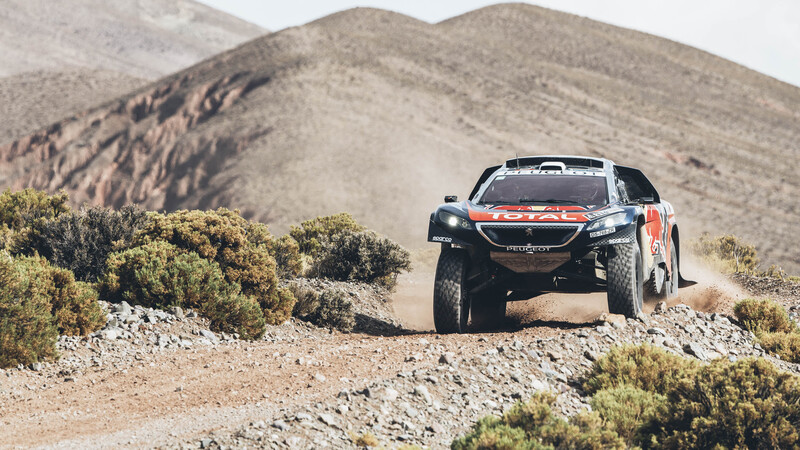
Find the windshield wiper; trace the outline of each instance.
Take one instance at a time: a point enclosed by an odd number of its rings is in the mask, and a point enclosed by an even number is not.
[[[539,203],[560,204],[567,203],[574,204],[578,204],[578,202],[570,200],[558,199],[551,199],[543,200],[524,198],[520,198],[519,201],[521,203],[535,203],[533,202]]]

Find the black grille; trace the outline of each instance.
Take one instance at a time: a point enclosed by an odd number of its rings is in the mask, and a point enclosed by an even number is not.
[[[578,226],[540,226],[518,225],[501,226],[497,225],[485,225],[480,228],[490,242],[500,246],[558,246],[563,245],[569,241],[575,234],[578,230]]]

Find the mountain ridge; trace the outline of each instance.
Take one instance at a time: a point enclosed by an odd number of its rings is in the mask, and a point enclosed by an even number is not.
[[[291,224],[317,215],[349,211],[366,224],[410,246],[423,247],[427,216],[444,194],[467,193],[483,168],[515,155],[565,153],[605,157],[644,169],[667,200],[676,205],[680,223],[692,234],[733,232],[759,245],[767,260],[800,271],[800,257],[780,243],[791,240],[800,209],[789,201],[800,192],[791,168],[800,162],[800,116],[791,105],[800,103],[800,89],[682,44],[532,5],[495,5],[433,25],[388,11],[360,8],[339,13],[248,42],[116,100],[0,148],[4,169],[0,175],[4,186],[69,190],[75,201],[113,205],[136,202],[153,209],[233,207],[251,218],[271,223],[278,233]]]

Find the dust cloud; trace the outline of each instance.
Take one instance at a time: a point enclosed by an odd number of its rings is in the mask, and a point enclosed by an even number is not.
[[[608,312],[605,292],[589,293],[546,293],[529,300],[508,303],[507,326],[511,328],[555,324],[586,324],[594,322],[604,313]],[[392,297],[395,313],[406,327],[413,330],[426,331],[433,330],[432,301],[435,270],[438,248],[412,251],[413,271],[399,276],[397,289]],[[697,311],[712,313],[731,314],[734,302],[747,297],[747,293],[725,276],[706,266],[695,257],[686,256],[682,263],[681,276],[697,284],[679,289],[679,297],[668,302],[668,306],[687,304]],[[646,313],[652,313],[658,300],[645,301],[644,309]]]

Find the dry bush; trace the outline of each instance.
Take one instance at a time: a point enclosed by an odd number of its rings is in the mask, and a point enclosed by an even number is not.
[[[51,305],[49,299],[36,289],[31,289],[30,279],[26,278],[8,254],[4,252],[0,254],[0,368],[7,368],[22,364],[26,364],[57,357],[55,344],[58,337],[58,332],[51,311]]]
[[[339,289],[326,289],[319,294],[317,308],[306,318],[311,322],[320,327],[332,328],[347,332],[351,331],[355,324],[353,305],[351,300],[347,298],[347,294]]]
[[[30,254],[31,242],[38,234],[46,223],[70,211],[68,204],[68,195],[62,191],[56,195],[50,196],[44,192],[29,188],[20,191],[12,192],[9,188],[0,195],[0,229],[1,245],[13,254]]]
[[[556,394],[546,393],[538,393],[527,403],[517,403],[500,418],[489,416],[480,420],[467,435],[452,442],[452,448],[465,450],[499,448],[515,449],[520,448],[593,449],[625,448],[624,442],[614,431],[605,429],[602,421],[596,413],[581,413],[571,418],[569,422],[555,416],[550,408],[556,398]]]
[[[698,368],[698,362],[669,353],[662,349],[646,344],[614,347],[594,363],[592,370],[584,381],[584,388],[588,393],[593,394],[603,389],[618,387],[625,385],[660,394],[664,394],[681,379],[693,376]]]
[[[38,257],[21,257],[15,259],[3,251],[0,255],[0,367],[9,367],[19,364],[25,364],[57,357],[55,344],[59,334],[85,335],[99,329],[105,322],[105,316],[97,301],[96,293],[88,285],[76,282],[70,271],[50,266],[45,259]]]
[[[800,377],[781,371],[764,359],[747,358],[730,364],[727,360],[718,360],[702,367],[694,377],[681,380],[668,392],[666,407],[656,415],[655,419],[642,429],[642,446],[652,448],[796,448],[800,443]]]
[[[359,281],[378,284],[391,289],[396,283],[396,278],[399,273],[410,269],[410,255],[404,248],[387,238],[382,237],[370,231],[344,232],[336,235],[329,241],[324,244],[314,263],[314,272],[322,277],[342,281]]]
[[[270,242],[269,247],[270,253],[276,262],[276,271],[279,278],[295,278],[303,273],[303,261],[299,249],[298,243],[289,235],[285,235]]]
[[[61,215],[56,219],[45,223],[31,242],[30,252],[36,251],[55,265],[71,270],[78,280],[94,282],[101,276],[105,268],[106,259],[111,252],[125,249],[129,246],[135,233],[147,223],[147,213],[134,206],[127,206],[117,211],[105,208],[95,207]]]
[[[736,303],[734,307],[734,313],[739,321],[747,330],[751,331],[758,336],[762,333],[774,333],[779,332],[788,333],[797,331],[797,326],[789,317],[785,309],[777,303],[768,299],[757,300],[753,299],[745,299]]]
[[[351,439],[356,447],[365,448],[378,447],[380,444],[376,436],[369,432],[367,432],[359,435],[351,434]]]
[[[693,246],[694,252],[721,271],[729,273],[756,273],[760,262],[755,246],[747,243],[733,235],[725,235],[712,238],[707,234],[703,234]]]
[[[792,332],[793,333],[779,332],[773,333],[764,333],[760,335],[759,342],[765,350],[771,354],[779,356],[782,360],[794,363],[800,363],[800,333]]]
[[[650,421],[661,407],[665,406],[666,396],[627,385],[600,390],[593,397],[591,401],[592,409],[597,412],[609,428],[613,429],[630,447],[634,444],[637,433],[642,424]]]
[[[357,223],[353,217],[348,213],[341,213],[329,216],[323,216],[302,222],[299,227],[291,226],[290,236],[298,243],[300,252],[315,257],[321,251],[324,244],[335,236],[345,232],[357,232],[366,231],[365,227]]]

